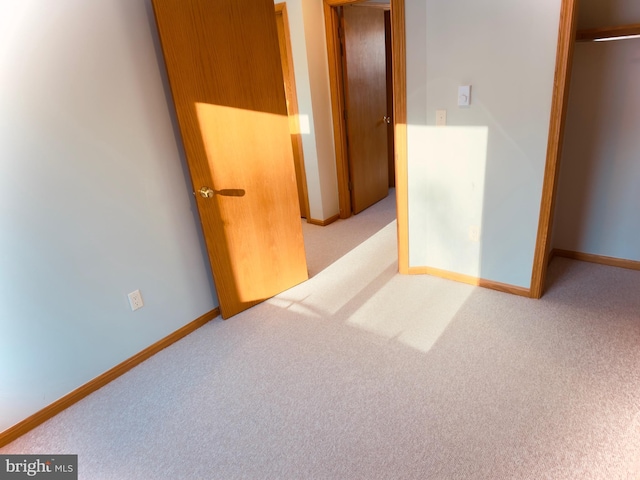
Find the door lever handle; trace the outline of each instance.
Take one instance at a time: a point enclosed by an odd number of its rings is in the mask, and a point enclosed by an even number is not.
[[[247,192],[243,189],[223,189],[219,190],[215,190],[214,192],[219,195],[224,196],[243,197],[246,193]]]
[[[202,198],[211,198],[217,194],[223,196],[243,197],[247,192],[243,189],[228,189],[214,190],[207,186],[203,186],[198,192]],[[194,195],[197,193],[193,191]]]
[[[382,117],[382,119],[384,123],[389,124],[391,123],[391,117],[386,115]]]

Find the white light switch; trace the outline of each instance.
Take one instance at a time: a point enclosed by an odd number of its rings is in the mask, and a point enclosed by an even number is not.
[[[446,124],[446,110],[436,110],[436,126],[445,126]]]
[[[471,88],[470,84],[465,86],[459,86],[458,91],[458,106],[464,107],[468,107],[470,105],[471,97]]]

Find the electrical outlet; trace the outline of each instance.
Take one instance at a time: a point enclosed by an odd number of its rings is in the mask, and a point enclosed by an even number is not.
[[[446,126],[447,117],[446,110],[436,110],[436,126]]]
[[[469,227],[469,239],[473,242],[479,242],[480,238],[480,227],[476,225],[473,225]]]
[[[143,307],[144,305],[141,294],[140,290],[136,290],[128,294],[128,297],[129,301],[132,311],[134,311]]]

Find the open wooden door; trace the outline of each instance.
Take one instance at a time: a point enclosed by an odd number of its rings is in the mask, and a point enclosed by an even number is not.
[[[301,282],[308,278],[284,90],[273,0],[152,0],[176,111],[223,318],[227,318]]]
[[[352,211],[357,214],[388,195],[389,185],[387,138],[391,112],[387,112],[385,23],[384,10],[379,8],[354,6],[344,6],[342,15],[344,52],[344,75],[347,135]]]

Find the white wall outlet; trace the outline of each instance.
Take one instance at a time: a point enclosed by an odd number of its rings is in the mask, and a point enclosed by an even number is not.
[[[141,294],[140,290],[136,290],[128,294],[128,297],[129,301],[132,311],[134,311],[143,307],[144,305]]]
[[[469,227],[469,239],[473,242],[479,242],[480,238],[480,227],[477,225],[473,225]]]
[[[436,110],[436,126],[446,126],[446,110]]]

